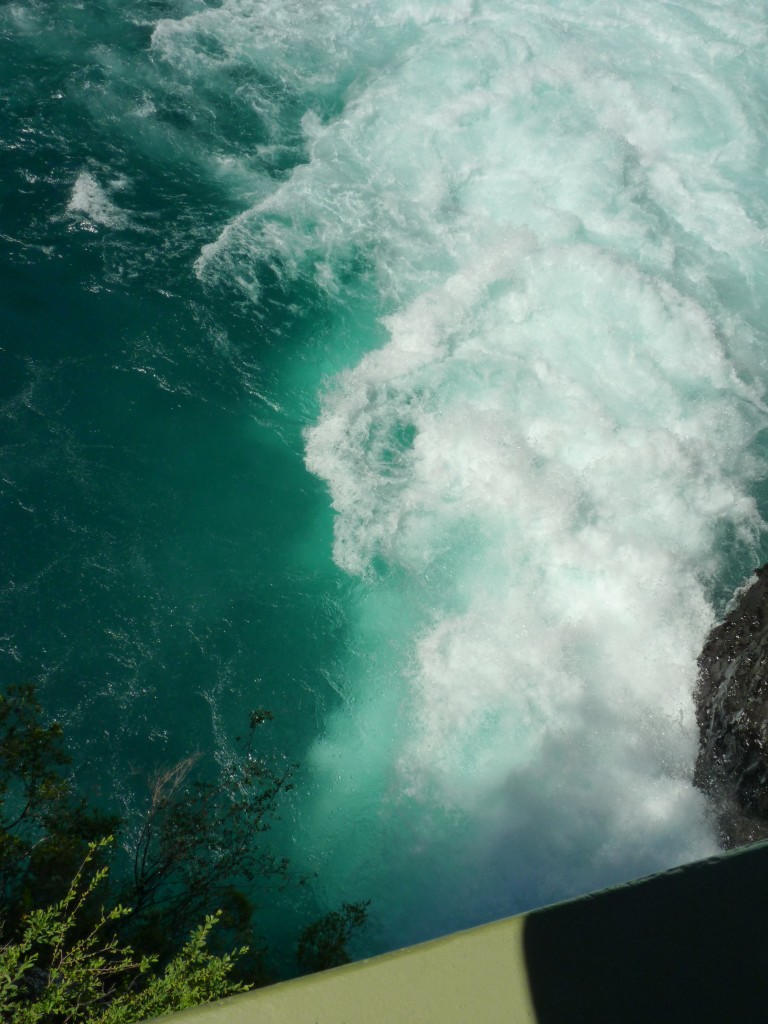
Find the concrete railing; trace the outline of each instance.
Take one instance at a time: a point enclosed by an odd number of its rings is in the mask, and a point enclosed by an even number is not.
[[[269,987],[163,1018],[167,1024],[609,1024],[760,1024],[768,1019],[768,842],[591,895],[337,969]]]

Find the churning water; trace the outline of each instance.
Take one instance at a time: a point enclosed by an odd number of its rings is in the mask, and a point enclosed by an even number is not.
[[[670,866],[714,850],[701,796],[690,785],[697,743],[691,697],[697,652],[729,594],[768,553],[763,526],[767,412],[768,21],[764,3],[579,0],[140,0],[136,4],[18,1],[0,8],[3,174],[2,503],[3,559],[0,642],[4,682],[36,678],[77,742],[83,779],[110,775],[128,789],[153,765],[199,745],[225,752],[250,706],[274,709],[276,749],[302,764],[298,789],[275,834],[300,871],[317,872],[312,898],[321,906],[372,898],[368,952],[402,944]]]

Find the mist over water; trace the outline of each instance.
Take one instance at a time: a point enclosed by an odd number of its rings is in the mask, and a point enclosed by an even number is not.
[[[8,619],[4,669],[45,678],[88,749],[109,752],[115,772],[142,749],[147,760],[173,752],[188,735],[226,748],[239,712],[257,703],[284,712],[276,741],[305,765],[294,803],[277,832],[301,870],[318,871],[313,897],[322,905],[372,898],[367,950],[382,950],[665,868],[715,850],[702,796],[691,787],[697,740],[691,695],[699,649],[730,593],[764,557],[766,384],[767,26],[762,3],[575,3],[224,2],[88,11],[65,4],[57,21],[34,2],[4,8],[2,40],[33,67],[54,64],[39,93],[60,91],[70,131],[44,105],[34,147],[9,146],[18,180],[39,159],[49,192],[4,226],[12,263],[49,280],[58,254],[81,269],[61,286],[75,295],[69,354],[21,329],[9,352],[36,380],[13,386],[4,411],[27,455],[9,463],[5,483],[43,477],[58,444],[76,471],[54,477],[59,510],[79,486],[67,524],[40,509],[10,536],[14,551],[57,528],[77,537],[68,568],[59,553],[38,566],[16,554],[3,605]],[[100,609],[99,629],[56,618],[19,642],[34,605],[70,590],[76,563],[84,609]],[[97,432],[104,442],[99,470],[85,453]],[[59,440],[41,445],[34,406]],[[110,735],[107,743],[88,732],[95,716]],[[188,723],[173,733],[182,691]],[[71,681],[84,674],[100,679],[89,692]]]

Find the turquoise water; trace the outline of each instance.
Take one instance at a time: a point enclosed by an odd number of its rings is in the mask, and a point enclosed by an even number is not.
[[[690,784],[697,740],[691,699],[697,650],[732,592],[768,554],[765,533],[768,74],[763,3],[474,2],[379,0],[46,3],[21,1],[0,7],[2,337],[0,341],[1,505],[0,658],[3,682],[38,680],[47,702],[67,723],[83,784],[134,799],[147,772],[196,747],[225,756],[250,707],[274,710],[273,749],[303,768],[273,839],[311,881],[314,906],[372,898],[371,926],[357,952],[378,951],[677,864],[715,849],[704,805]]]

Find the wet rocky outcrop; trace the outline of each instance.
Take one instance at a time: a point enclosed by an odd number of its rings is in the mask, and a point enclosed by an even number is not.
[[[700,738],[700,749],[693,782],[710,796],[718,827],[721,845],[727,849],[768,837],[768,565],[756,570],[756,581],[740,595],[735,605],[723,622],[712,630],[699,658],[699,677],[695,696]]]

